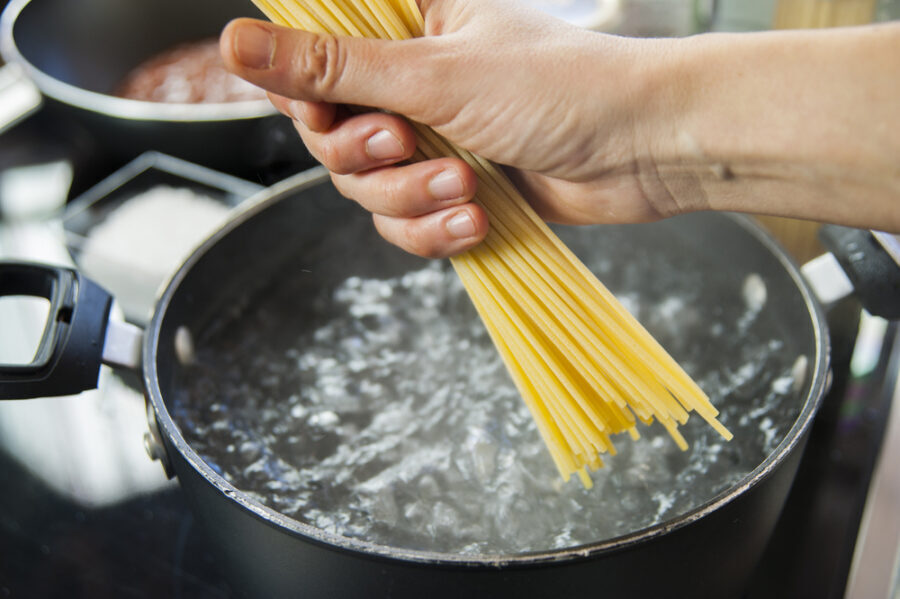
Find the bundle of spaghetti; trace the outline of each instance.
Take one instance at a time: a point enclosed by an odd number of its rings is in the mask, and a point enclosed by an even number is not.
[[[467,151],[458,148],[424,125],[413,123],[417,136],[416,160],[448,156],[464,159],[478,175],[478,190],[474,200],[486,210],[490,221],[489,235],[476,248],[450,259],[535,421],[560,474],[566,481],[576,473],[587,488],[593,485],[587,471],[602,467],[601,453],[616,453],[611,436],[626,432],[634,439],[638,439],[637,420],[649,425],[655,420],[662,424],[682,450],[688,447],[678,428],[694,410],[727,440],[732,435],[717,419],[718,413],[702,390],[674,360],[545,224],[497,166]],[[423,35],[423,19],[414,0],[252,0],[273,22],[317,33],[401,40]]]
[[[779,0],[777,4],[773,23],[773,27],[779,29],[819,28],[860,25],[873,22],[878,2],[875,0]]]

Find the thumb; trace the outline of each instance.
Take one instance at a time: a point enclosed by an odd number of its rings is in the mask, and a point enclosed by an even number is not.
[[[430,43],[427,38],[399,41],[390,41],[333,36],[296,30],[261,21],[243,18],[228,23],[220,38],[220,50],[227,68],[232,72],[252,83],[278,95],[306,101],[350,104],[381,108],[417,118],[435,101],[425,96],[424,90],[438,89],[423,78],[434,79],[435,64],[425,68]]]

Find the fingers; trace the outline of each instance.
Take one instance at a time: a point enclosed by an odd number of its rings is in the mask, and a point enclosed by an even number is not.
[[[472,199],[478,184],[474,171],[460,159],[444,158],[415,163],[399,167],[377,169],[350,175],[336,175],[332,177],[336,187],[343,195],[354,199],[371,212],[389,217],[413,218],[463,204]]]
[[[446,257],[471,249],[485,237],[489,226],[487,216],[482,208],[470,202],[476,191],[477,181],[474,171],[462,160],[450,158],[443,158],[401,166],[368,170],[353,174],[332,176],[335,185],[343,195],[355,200],[372,213],[374,222],[380,234],[388,241],[411,253],[428,258]]]
[[[443,76],[436,72],[435,61],[429,61],[427,49],[430,44],[422,38],[398,42],[323,35],[285,28],[271,23],[244,18],[230,22],[220,35],[220,50],[228,69],[247,80],[278,95],[310,102],[327,102],[380,107],[402,114],[414,115],[436,100],[428,90],[436,89],[423,80]]]
[[[337,105],[324,102],[306,102],[299,100],[292,100],[273,93],[268,93],[269,98],[272,103],[279,111],[297,121],[304,123],[309,130],[317,132],[324,132],[333,125],[337,112]]]
[[[381,113],[366,113],[338,121],[329,128],[321,132],[311,130],[303,121],[297,123],[296,128],[313,156],[333,172],[339,174],[349,174],[395,163],[410,158],[415,150],[415,136],[411,127],[399,117]]]
[[[467,203],[459,207],[443,210],[412,219],[398,218],[375,214],[373,218],[377,230],[386,240],[411,253],[428,258],[443,258],[463,252],[477,245],[488,232],[488,219],[482,208],[472,203]]]
[[[464,161],[447,158],[395,167],[414,155],[416,139],[412,127],[400,117],[382,111],[348,116],[337,105],[374,106],[414,118],[437,106],[448,106],[447,100],[441,101],[439,85],[429,85],[429,81],[446,84],[449,79],[439,65],[446,63],[426,49],[430,43],[417,40],[394,42],[317,35],[249,19],[238,19],[227,26],[220,37],[220,49],[228,69],[270,92],[271,100],[280,111],[290,116],[311,153],[330,170],[337,189],[373,213],[375,225],[385,239],[414,254],[429,257],[444,257],[470,249],[482,240],[489,228],[485,210],[470,202],[478,185],[474,172]]]
[[[488,229],[488,218],[481,208],[468,202],[474,197],[477,187],[477,178],[471,167],[459,158],[443,158],[396,166],[400,162],[411,157],[415,149],[415,136],[411,126],[399,116],[377,112],[342,116],[330,104],[302,102],[272,95],[272,101],[280,111],[295,118],[295,126],[312,154],[330,170],[336,187],[343,195],[356,201],[373,214],[376,227],[385,239],[409,252],[426,257],[446,257],[470,249],[482,240]]]

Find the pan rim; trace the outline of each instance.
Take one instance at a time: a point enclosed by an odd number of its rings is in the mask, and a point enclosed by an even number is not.
[[[328,172],[321,166],[293,176],[261,192],[246,202],[226,225],[202,244],[172,277],[163,291],[145,335],[143,361],[144,384],[160,429],[168,440],[191,467],[219,491],[264,522],[294,536],[335,549],[350,551],[366,557],[437,566],[493,569],[497,568],[560,564],[599,557],[625,550],[687,526],[721,509],[745,494],[769,477],[804,440],[827,389],[830,348],[827,326],[822,309],[796,263],[792,260],[770,234],[748,216],[734,213],[720,213],[752,235],[779,261],[798,289],[810,315],[815,353],[811,360],[812,377],[800,413],[777,447],[758,465],[738,482],[691,510],[668,520],[611,538],[561,549],[506,554],[486,554],[468,555],[401,548],[332,533],[288,517],[262,504],[228,482],[211,468],[188,443],[166,408],[158,382],[156,352],[166,308],[194,264],[220,239],[268,206],[328,179]]]

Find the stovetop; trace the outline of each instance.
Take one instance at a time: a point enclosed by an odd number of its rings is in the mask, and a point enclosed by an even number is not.
[[[193,517],[177,484],[165,478],[160,468],[142,453],[143,402],[134,379],[106,372],[100,390],[77,397],[0,403],[0,598],[223,598],[235,596]],[[745,596],[749,599],[779,597],[844,597],[862,516],[895,390],[900,353],[896,325],[887,325],[865,368],[851,368],[861,311],[853,300],[846,300],[828,314],[833,346],[833,385],[817,418],[796,481],[772,541]],[[94,163],[37,117],[0,136],[0,174],[13,167],[62,159],[73,163],[72,196],[76,195],[121,165]]]
[[[168,486],[109,506],[95,507],[84,506],[49,487],[7,453],[0,453],[0,485],[5,490],[0,505],[0,597],[41,598],[224,598],[232,594],[209,553],[205,539],[198,529],[178,486]]]

